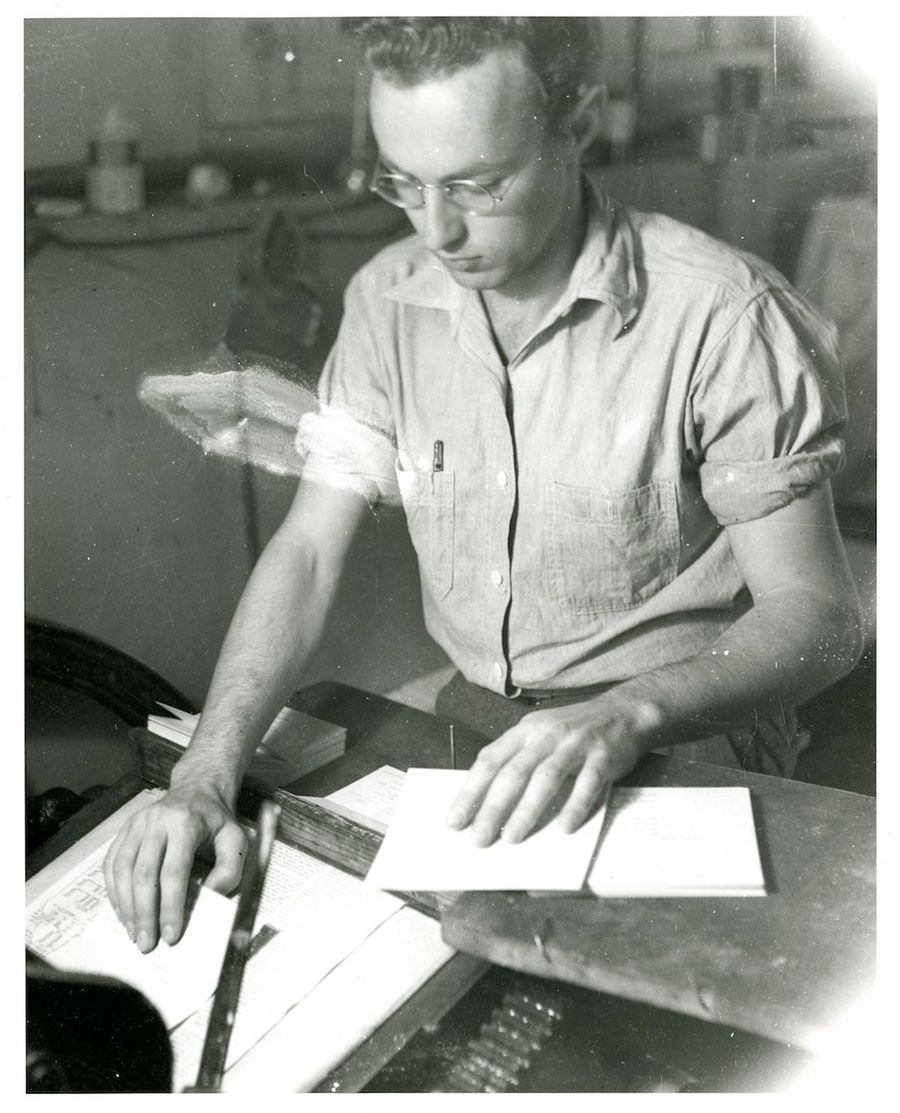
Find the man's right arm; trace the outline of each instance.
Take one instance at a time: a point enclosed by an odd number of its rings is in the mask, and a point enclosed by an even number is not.
[[[169,793],[161,800],[133,816],[114,840],[105,863],[107,888],[113,908],[142,952],[155,947],[159,930],[169,943],[181,937],[189,876],[196,851],[206,844],[215,854],[215,864],[205,883],[222,892],[231,891],[240,879],[246,840],[233,812],[240,783],[254,751],[271,722],[301,681],[303,670],[320,640],[350,544],[368,506],[359,494],[318,484],[301,483],[290,511],[261,556],[244,591],[220,653],[203,712],[190,745],[173,769]]]

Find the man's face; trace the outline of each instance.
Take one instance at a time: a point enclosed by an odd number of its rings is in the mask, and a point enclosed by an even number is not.
[[[503,198],[488,215],[468,215],[453,206],[438,188],[426,190],[424,208],[406,211],[417,233],[460,285],[471,289],[529,293],[540,292],[542,275],[553,271],[552,260],[578,212],[578,164],[572,148],[550,130],[544,116],[538,80],[524,61],[514,52],[498,51],[465,70],[410,88],[400,88],[375,75],[370,94],[371,119],[385,169],[411,176],[424,183],[438,184],[457,179],[472,179]]]

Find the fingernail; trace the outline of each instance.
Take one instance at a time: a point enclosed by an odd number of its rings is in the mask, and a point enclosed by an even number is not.
[[[505,827],[501,832],[501,836],[503,840],[509,843],[517,843],[521,841],[523,836],[520,828],[516,826],[511,826],[509,827]]]
[[[170,945],[174,943],[176,934],[172,925],[164,924],[161,930],[162,937],[165,942]]]
[[[446,821],[447,825],[454,828],[459,829],[465,826],[465,817],[463,813],[456,811],[452,811],[447,814]]]
[[[491,844],[493,840],[491,833],[481,830],[473,829],[471,837],[472,841],[476,846],[485,847]]]
[[[134,942],[135,940],[135,928],[133,923],[129,922],[125,924],[125,929],[131,941]]]
[[[138,934],[137,943],[138,948],[142,953],[146,953],[150,948],[150,939],[148,933],[143,930]]]

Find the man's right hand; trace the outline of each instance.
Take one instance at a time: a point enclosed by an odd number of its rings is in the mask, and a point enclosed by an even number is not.
[[[131,817],[113,841],[104,863],[107,890],[112,906],[129,935],[141,951],[147,953],[155,947],[160,934],[167,943],[175,943],[182,934],[188,885],[196,850],[204,846],[211,848],[215,856],[215,863],[204,884],[220,892],[231,892],[240,881],[247,840],[232,811],[214,788],[183,784],[170,790],[165,797]]]

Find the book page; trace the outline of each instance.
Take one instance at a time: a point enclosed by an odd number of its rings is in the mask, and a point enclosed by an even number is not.
[[[653,896],[765,895],[765,881],[761,864],[749,790],[743,787],[667,788],[616,788],[612,793],[596,859],[588,877],[587,886],[595,894],[608,897]]]
[[[304,895],[281,907],[278,918],[281,924],[276,932],[259,931],[255,939],[261,944],[247,961],[226,1061],[228,1069],[273,1029],[291,1008],[301,1001],[349,955],[353,953],[386,920],[403,907],[402,902],[388,894],[365,889],[360,881],[348,877],[349,886],[344,892],[326,883],[320,892],[306,883]],[[211,1008],[211,1001],[172,1032],[175,1087],[181,1089],[195,1083]],[[333,1007],[346,1018],[357,1008],[365,991],[362,986],[352,1001],[335,1001]]]
[[[257,918],[257,925],[266,924],[279,928],[289,924],[295,916],[305,917],[312,901],[355,897],[361,889],[361,882],[355,877],[300,850],[277,840],[273,845],[264,883]]]
[[[386,833],[389,821],[396,805],[405,775],[402,771],[386,765],[325,797],[298,797],[303,800],[382,835]]]
[[[385,765],[344,787],[330,794],[326,799],[359,814],[378,821],[385,825],[389,824],[402,788],[405,777],[404,772],[389,765]]]
[[[456,953],[442,940],[439,922],[405,906],[382,924],[283,1018],[283,1020],[224,1075],[223,1091],[265,1095],[311,1090]]]
[[[155,788],[142,790],[107,817],[26,881],[25,888],[26,905],[30,905],[39,898],[50,892],[62,877],[79,868],[94,851],[102,845],[108,845],[132,815],[162,798],[164,790]]]
[[[385,889],[404,891],[426,890],[439,891],[512,890],[536,889],[570,891],[582,888],[603,821],[604,809],[600,808],[576,833],[565,833],[553,818],[519,844],[508,844],[501,840],[488,847],[477,847],[471,840],[471,829],[455,830],[446,825],[446,814],[468,775],[466,771],[423,769],[409,769],[388,830],[365,883]]]
[[[149,954],[142,954],[128,936],[109,903],[102,866],[111,839],[82,859],[77,865],[26,907],[26,945],[58,969],[104,975],[118,979],[141,991],[159,1011],[167,1028],[173,1027],[202,1005],[215,991],[234,915],[234,904],[219,894],[200,886],[184,934],[177,944],[170,946],[161,941]]]

